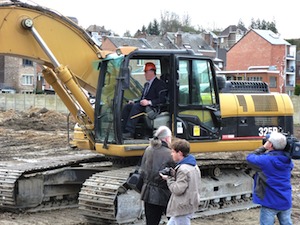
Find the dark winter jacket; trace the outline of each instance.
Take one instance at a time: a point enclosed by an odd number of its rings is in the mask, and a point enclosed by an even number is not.
[[[171,194],[168,188],[166,181],[161,178],[159,171],[166,167],[170,167],[174,168],[175,164],[173,160],[171,154],[171,150],[167,146],[166,142],[162,142],[162,146],[158,148],[152,147],[151,145],[146,149],[142,159],[141,168],[141,173],[144,179],[144,184],[141,193],[141,199],[145,202],[156,205],[163,206],[167,206],[167,204]]]
[[[284,151],[278,150],[273,150],[269,152],[257,154],[257,153],[262,151],[257,151],[252,153],[247,156],[247,160],[249,164],[253,169],[257,171],[254,177],[253,202],[261,205],[265,207],[271,208],[277,210],[286,210],[292,208],[292,197],[291,176],[291,172],[293,168],[293,163],[291,159],[287,156],[286,156]]]

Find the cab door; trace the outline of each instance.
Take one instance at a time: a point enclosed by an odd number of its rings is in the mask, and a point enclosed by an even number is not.
[[[174,131],[176,136],[188,140],[194,140],[219,139],[220,123],[220,115],[219,98],[217,89],[216,78],[212,61],[207,58],[200,58],[195,56],[194,58],[188,57],[177,57],[176,62],[177,71],[176,75],[174,93],[175,98],[174,101]]]

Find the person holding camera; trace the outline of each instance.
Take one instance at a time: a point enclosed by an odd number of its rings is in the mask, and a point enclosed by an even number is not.
[[[196,160],[194,156],[190,154],[190,146],[189,142],[183,139],[178,139],[171,143],[171,152],[173,160],[177,163],[176,167],[167,174],[163,174],[163,170],[160,174],[163,179],[167,180],[168,187],[172,193],[167,207],[167,216],[170,218],[167,225],[190,225],[190,220],[194,214],[198,209],[200,201],[200,190],[201,174],[198,166],[197,165]]]
[[[275,215],[278,218],[280,225],[292,225],[291,215],[292,209],[292,196],[291,173],[294,165],[291,159],[285,151],[285,148],[287,144],[286,136],[277,132],[272,132],[264,144],[246,157],[246,159],[250,167],[256,171],[254,177],[253,200],[254,203],[261,205],[260,214],[260,225],[273,225],[275,221]]]
[[[167,204],[171,194],[168,188],[166,181],[161,178],[159,171],[167,167],[174,167],[175,165],[171,155],[171,151],[168,145],[171,143],[172,133],[170,129],[166,126],[160,126],[155,133],[153,138],[150,142],[150,145],[146,149],[142,158],[140,170],[142,177],[143,175],[144,183],[141,192],[141,198],[144,202],[144,206],[147,225],[159,225],[162,215],[166,213]]]

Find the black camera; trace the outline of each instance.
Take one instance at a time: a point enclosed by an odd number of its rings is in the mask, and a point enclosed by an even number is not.
[[[168,167],[167,167],[163,169],[158,172],[164,175],[172,176],[171,172],[172,170],[172,168]]]
[[[284,134],[286,135],[287,143],[287,144],[284,150],[288,153],[289,157],[291,157],[293,159],[300,159],[300,141],[299,143],[298,139],[291,135],[288,135]]]
[[[290,134],[286,133],[281,133],[286,136],[287,144],[284,150],[289,157],[293,159],[300,159],[300,142],[297,138]],[[263,144],[268,140],[269,134],[267,134],[265,138],[263,140]]]

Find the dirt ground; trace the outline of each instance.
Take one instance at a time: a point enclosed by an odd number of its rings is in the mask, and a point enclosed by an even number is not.
[[[67,115],[61,114],[54,111],[50,111],[46,109],[37,109],[33,108],[25,112],[18,112],[12,111],[0,112],[0,147],[1,161],[5,160],[5,155],[4,148],[13,147],[17,150],[14,154],[21,154],[18,149],[30,151],[38,151],[47,155],[47,149],[62,149],[68,147],[68,137],[66,121],[67,121]],[[86,221],[80,213],[79,209],[75,208],[35,213],[16,213],[6,212],[0,209],[0,225],[50,225],[54,224],[61,225],[87,225]],[[245,210],[206,217],[192,220],[192,225],[198,225],[202,224],[211,225],[255,225],[259,224],[259,208]],[[294,160],[295,167],[292,174],[293,192],[293,212],[292,216],[294,225],[300,225],[300,160]],[[295,136],[300,138],[300,126],[295,126]],[[74,122],[71,118],[71,124],[70,128],[72,129]]]

